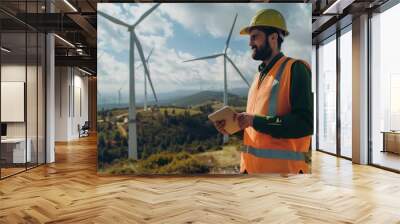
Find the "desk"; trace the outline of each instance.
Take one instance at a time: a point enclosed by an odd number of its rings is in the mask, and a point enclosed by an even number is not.
[[[25,138],[7,138],[5,139],[1,139],[2,150],[1,154],[2,158],[3,159],[8,163],[20,163],[31,162],[31,140],[29,137],[27,140],[28,143],[25,152]],[[24,160],[27,158],[27,161]]]
[[[394,132],[390,131],[391,132],[380,132],[383,133],[383,151],[381,152],[390,152],[400,154],[400,132],[398,131]]]

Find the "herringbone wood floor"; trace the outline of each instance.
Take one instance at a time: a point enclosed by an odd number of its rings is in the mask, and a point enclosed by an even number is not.
[[[58,144],[56,148],[56,163],[40,167],[7,179],[0,181],[0,223],[175,223],[326,223],[400,223],[400,175],[367,166],[352,165],[350,161],[336,158],[332,156],[317,152],[313,156],[313,174],[293,176],[287,178],[276,175],[263,176],[207,177],[159,177],[155,178],[143,177],[101,177],[96,175],[96,140],[94,136],[67,144]]]

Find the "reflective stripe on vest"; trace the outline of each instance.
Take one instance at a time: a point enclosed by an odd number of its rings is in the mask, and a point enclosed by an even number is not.
[[[305,161],[305,156],[303,152],[295,152],[291,150],[273,149],[258,149],[250,146],[246,146],[246,149],[240,151],[245,152],[251,154],[257,157],[271,159],[275,159],[294,160]]]
[[[268,116],[276,116],[277,104],[278,95],[280,83],[279,84],[284,68],[285,70],[286,65],[290,59],[291,58],[286,58],[284,62],[280,65],[278,72],[277,70],[277,74],[275,77],[275,81],[277,82],[272,88],[270,97],[269,102]]]

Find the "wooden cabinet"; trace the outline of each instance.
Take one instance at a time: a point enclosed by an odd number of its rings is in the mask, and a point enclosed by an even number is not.
[[[400,132],[382,132],[383,134],[383,152],[390,152],[400,154]]]

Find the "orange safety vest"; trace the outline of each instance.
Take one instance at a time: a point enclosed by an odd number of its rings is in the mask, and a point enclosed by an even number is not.
[[[311,142],[311,136],[307,136],[299,138],[275,138],[270,135],[256,131],[253,127],[249,127],[244,130],[244,141],[245,149],[241,154],[241,166],[240,170],[242,173],[246,170],[249,174],[254,173],[300,173],[298,172],[309,173],[308,165],[305,160],[305,153],[308,152]],[[291,112],[290,97],[290,92],[291,70],[292,64],[297,60],[283,56],[275,64],[264,79],[259,85],[260,73],[256,76],[249,90],[246,113],[265,116],[283,116]],[[309,67],[307,63],[303,62],[304,63]]]

